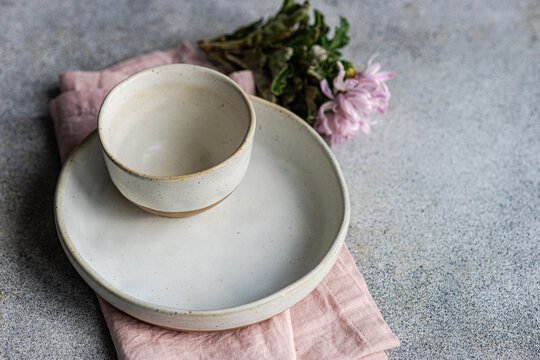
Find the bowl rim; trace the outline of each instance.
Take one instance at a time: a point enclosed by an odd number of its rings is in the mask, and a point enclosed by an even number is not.
[[[234,315],[257,309],[278,299],[292,294],[323,271],[326,275],[337,259],[344,244],[350,221],[350,203],[349,194],[346,182],[336,157],[322,138],[314,129],[298,116],[290,111],[263,99],[250,95],[252,100],[266,106],[273,108],[283,113],[307,132],[326,155],[337,179],[342,205],[341,221],[336,232],[331,246],[316,266],[300,278],[270,295],[245,304],[220,309],[202,310],[190,310],[161,305],[157,306],[147,301],[139,299],[131,295],[124,293],[113,286],[106,281],[82,259],[78,252],[74,247],[67,233],[62,215],[58,213],[60,198],[60,191],[62,184],[66,181],[67,169],[71,164],[78,149],[88,145],[93,133],[88,136],[67,158],[61,171],[56,189],[54,202],[55,208],[55,222],[60,241],[69,259],[83,278],[87,277],[116,301],[120,300],[137,308],[152,312],[157,311],[163,315],[178,317],[206,318],[210,317]]]
[[[142,179],[159,180],[182,180],[199,176],[211,173],[225,166],[233,161],[247,148],[252,141],[255,133],[256,125],[256,117],[254,109],[249,97],[239,85],[227,76],[217,71],[204,67],[196,65],[176,63],[151,67],[133,74],[113,87],[106,96],[99,109],[97,121],[97,131],[100,145],[105,155],[117,166],[129,173]],[[233,89],[237,91],[244,103],[247,107],[249,115],[249,125],[245,135],[241,143],[234,153],[217,164],[198,172],[181,175],[163,176],[147,174],[130,168],[113,155],[109,148],[104,141],[102,122],[103,113],[113,96],[122,89],[128,86],[139,78],[150,73],[156,72],[156,70],[165,70],[169,71],[188,70],[192,72],[200,72],[210,74],[229,84]]]

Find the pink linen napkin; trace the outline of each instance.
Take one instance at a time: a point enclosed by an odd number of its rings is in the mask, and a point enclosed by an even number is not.
[[[387,359],[384,350],[399,346],[399,341],[390,330],[372,299],[362,276],[358,271],[348,249],[344,246],[332,270],[315,290],[303,300],[288,310],[266,321],[236,330],[217,332],[179,332],[160,328],[140,321],[116,309],[102,299],[98,298],[115,346],[119,359],[306,359]],[[60,75],[61,94],[49,103],[62,161],[97,126],[97,114],[104,97],[113,86],[130,75],[149,67],[172,63],[188,63],[211,67],[188,43],[183,43],[172,50],[147,54],[121,63],[99,72],[72,71]],[[249,93],[254,94],[254,80],[250,71],[240,71],[228,75]]]

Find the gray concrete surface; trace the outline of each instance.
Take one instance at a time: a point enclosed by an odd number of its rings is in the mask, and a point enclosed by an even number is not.
[[[347,241],[383,315],[403,344],[387,353],[391,359],[531,359],[540,357],[539,297],[540,291],[540,4],[536,1],[393,1],[312,1],[334,25],[341,13],[351,21],[351,43],[345,55],[361,65],[375,51],[386,69],[394,70],[398,77],[389,83],[393,96],[388,114],[380,119],[371,136],[362,136],[335,149],[349,185],[352,204],[351,226]],[[224,32],[276,10],[277,2],[257,1],[241,3],[234,1],[94,1],[4,1],[0,5],[0,359],[114,359],[114,348],[92,292],[73,270],[59,246],[53,223],[53,193],[60,165],[46,103],[57,93],[57,74],[69,69],[97,70],[140,53],[172,47],[182,40],[194,40]]]

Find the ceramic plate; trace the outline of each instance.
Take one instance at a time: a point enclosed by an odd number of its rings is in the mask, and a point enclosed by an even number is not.
[[[68,158],[61,173],[57,187],[55,211],[58,232],[65,252],[80,275],[96,292],[115,307],[141,320],[168,328],[187,330],[221,330],[241,327],[264,320],[287,309],[308,295],[331,269],[343,244],[349,222],[349,201],[345,183],[338,165],[329,148],[315,132],[298,117],[284,109],[252,96],[257,118],[257,127],[252,158],[246,177],[234,193],[218,206],[193,217],[174,219],[161,217],[144,212],[123,198],[111,182],[106,169],[96,133],[89,136]]]

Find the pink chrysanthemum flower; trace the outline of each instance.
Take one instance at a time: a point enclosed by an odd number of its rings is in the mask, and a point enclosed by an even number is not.
[[[331,91],[327,79],[322,80],[320,84],[322,92],[331,100],[323,104],[319,109],[314,127],[320,134],[329,135],[332,146],[343,141],[347,141],[357,135],[361,129],[369,134],[371,124],[370,117],[375,112],[384,113],[391,95],[385,82],[395,75],[391,72],[379,72],[381,65],[377,63],[371,63],[378,54],[374,54],[369,60],[365,69],[359,73],[353,78],[345,79],[345,71],[343,65],[338,61],[339,72],[333,81],[333,92]]]

